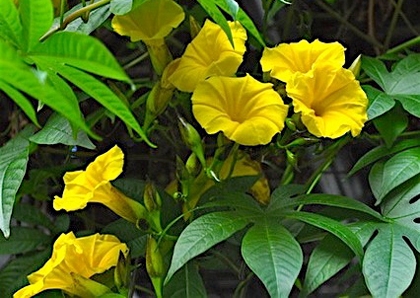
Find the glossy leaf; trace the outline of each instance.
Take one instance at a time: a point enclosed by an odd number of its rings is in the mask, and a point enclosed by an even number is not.
[[[394,99],[383,92],[369,85],[363,85],[362,87],[366,94],[368,98],[369,102],[369,106],[367,112],[369,121],[377,117],[382,115],[388,111],[391,110],[395,103]]]
[[[38,132],[30,138],[30,142],[31,141],[38,144],[45,144],[49,145],[58,144],[63,144],[71,146],[79,146],[90,149],[95,149],[95,145],[91,142],[87,135],[83,131],[79,131],[76,138],[73,137],[73,131],[69,122],[67,119],[57,114],[53,114],[48,120],[42,130]]]
[[[352,250],[359,259],[363,259],[363,249],[360,241],[354,234],[350,229],[341,223],[327,217],[314,213],[305,212],[299,211],[300,212],[295,211],[293,212],[289,212],[285,214],[286,218],[292,218],[306,223],[321,229],[325,230],[339,238],[342,241]]]
[[[416,148],[411,148],[395,155],[382,166],[377,166],[377,164],[373,167],[369,176],[369,182],[373,193],[376,199],[376,204],[379,204],[386,195],[392,190],[406,181],[420,173],[420,147],[414,147]]]
[[[280,225],[277,220],[263,220],[258,222],[248,230],[243,239],[241,247],[242,255],[246,263],[250,268],[259,278],[263,283],[267,289],[271,297],[288,297],[299,273],[303,262],[303,254],[300,245],[290,233],[290,232]]]
[[[53,21],[53,6],[51,0],[19,0],[19,8],[21,20],[23,28],[23,38],[25,45],[24,50],[29,53],[35,46],[39,44],[40,39],[50,28]]]
[[[291,206],[286,204],[289,204],[293,198],[305,192],[305,185],[289,184],[291,185],[282,185],[276,188],[272,193],[269,205],[267,207],[266,211],[270,213],[274,213],[278,211],[282,212]]]
[[[134,0],[112,0],[110,4],[110,12],[116,15],[123,15],[127,13],[132,9],[133,1]]]
[[[51,65],[62,64],[69,65],[77,68],[100,76],[128,82],[130,82],[130,80],[121,67],[115,58],[103,44],[93,37],[80,34],[76,34],[72,32],[60,32],[54,34],[36,48],[31,55],[33,58],[39,57],[43,60],[47,60]]]
[[[16,47],[22,47],[23,37],[23,30],[18,11],[15,4],[14,4],[13,0],[2,0],[0,3],[0,35],[3,39],[7,39],[11,41]]]
[[[10,233],[10,221],[16,194],[25,175],[29,153],[29,143],[28,138],[33,132],[35,128],[28,126],[18,135],[9,141],[2,147],[0,149],[0,190],[1,188],[0,197],[0,229],[3,233],[5,237],[9,237]]]
[[[363,273],[367,286],[373,297],[399,297],[409,286],[416,270],[416,260],[412,251],[406,242],[402,239],[402,233],[398,227],[393,225],[383,225],[378,234],[367,247],[363,263]]]
[[[173,298],[188,298],[207,297],[206,289],[204,285],[203,281],[198,270],[198,267],[193,261],[189,262],[176,273],[174,275],[168,284],[164,287],[164,297]]]
[[[392,83],[387,75],[388,71],[384,64],[379,60],[377,59],[365,56],[362,56],[362,67],[363,69],[368,75],[371,78],[384,90],[385,90],[386,86]]]
[[[204,252],[216,244],[226,239],[236,232],[244,228],[249,222],[246,218],[239,216],[233,212],[216,212],[204,215],[196,219],[185,228],[180,235],[175,245],[171,264],[166,277],[165,284],[169,281],[175,272],[176,272],[190,260],[200,254]]]
[[[384,146],[380,146],[376,147],[368,152],[359,159],[348,174],[349,177],[361,169],[383,158],[398,152],[414,147],[420,147],[420,139],[408,139],[406,140],[402,140],[396,143],[390,148]]]
[[[379,132],[388,147],[392,146],[394,142],[402,132],[404,132],[408,125],[408,118],[406,114],[398,103],[394,108],[382,115],[374,119],[373,122],[376,128]]]
[[[11,227],[11,236],[7,239],[0,235],[0,254],[15,254],[24,253],[35,250],[43,245],[48,245],[50,241],[50,237],[44,233],[39,230],[30,228],[22,227]]]
[[[88,35],[101,26],[108,19],[111,14],[109,7],[109,5],[105,5],[94,10],[90,12],[88,22],[84,22],[80,17],[72,22],[63,30],[69,32],[75,32],[82,33]]]

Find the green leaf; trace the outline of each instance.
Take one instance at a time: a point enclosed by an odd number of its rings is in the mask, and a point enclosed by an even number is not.
[[[307,296],[322,284],[336,274],[340,270],[346,266],[353,258],[354,256],[351,250],[341,241],[337,238],[331,235],[327,235],[313,251],[309,259],[308,266],[302,291],[303,295]]]
[[[376,205],[380,204],[384,197],[392,190],[406,181],[420,173],[420,146],[415,148],[411,148],[395,155],[385,163],[384,162],[383,166],[378,163],[373,167],[369,175],[369,182],[373,193],[376,199]]]
[[[289,184],[291,185],[282,185],[276,188],[273,192],[271,196],[269,205],[267,207],[266,212],[273,213],[273,214],[279,211],[281,212],[288,208],[286,205],[290,203],[290,199],[295,197],[305,192],[305,185]]]
[[[69,32],[58,32],[53,35],[44,42],[39,45],[30,56],[34,58],[39,57],[43,61],[47,61],[49,65],[69,65],[88,72],[101,76],[131,83],[131,81],[118,63],[114,56],[109,51],[100,41],[90,36]]]
[[[216,244],[226,239],[238,231],[244,228],[249,222],[246,218],[239,216],[233,212],[216,212],[204,215],[196,219],[185,228],[180,235],[175,245],[171,264],[166,277],[165,282],[166,283],[170,280],[174,273],[190,260],[209,249]]]
[[[108,19],[111,14],[110,7],[110,5],[106,5],[95,9],[89,13],[89,18],[88,22],[84,22],[81,17],[71,22],[64,30],[68,32],[76,32],[88,35],[90,34],[104,23]],[[57,26],[59,26],[59,18],[57,18]],[[80,4],[71,9],[77,8]]]
[[[416,147],[420,146],[420,139],[408,139],[406,140],[402,140],[396,143],[390,148],[383,146],[376,147],[361,157],[353,167],[348,174],[349,177],[361,169],[383,158],[393,154],[409,148]]]
[[[388,147],[392,146],[394,142],[407,127],[408,125],[408,118],[406,114],[402,109],[398,103],[394,108],[382,115],[374,119],[373,122]]]
[[[242,255],[246,263],[250,268],[260,279],[264,284],[268,291],[271,297],[288,297],[302,266],[303,260],[303,255],[300,245],[290,233],[290,232],[280,225],[276,219],[259,221],[247,231],[243,239],[241,249]]]
[[[90,149],[95,149],[95,145],[91,142],[87,135],[82,131],[78,131],[76,140],[73,136],[73,132],[70,123],[67,119],[63,117],[58,114],[53,114],[48,120],[43,129],[31,137],[30,136],[30,141],[39,144],[45,144],[49,145],[56,144],[63,144],[71,146],[79,146]]]
[[[207,297],[206,289],[203,282],[198,270],[198,266],[192,260],[183,266],[177,273],[176,272],[168,284],[164,288],[164,297],[173,298],[194,298]]]
[[[228,23],[225,17],[218,7],[215,3],[215,0],[197,0],[197,1],[202,7],[213,19],[223,30],[226,34],[231,44],[234,46],[233,37]]]
[[[52,224],[51,220],[38,208],[30,204],[24,203],[19,203],[21,204],[16,204],[14,207],[13,214],[13,218],[18,221],[31,224],[38,225],[48,228],[50,228]]]
[[[0,228],[5,237],[9,237],[10,231],[10,220],[17,191],[25,176],[29,153],[29,142],[27,138],[34,132],[34,127],[28,126],[15,137],[6,143],[4,146],[0,148],[0,190],[1,188],[0,197]]]
[[[50,28],[53,21],[53,6],[52,1],[48,0],[20,0],[19,5],[20,15],[23,28],[24,51],[29,52],[38,44],[40,39],[48,30]]]
[[[2,0],[0,3],[0,38],[11,41],[13,45],[17,47],[22,48],[23,38],[23,30],[18,11],[15,4],[14,4],[13,0]],[[3,56],[3,50],[2,53]]]
[[[334,235],[344,242],[355,254],[359,259],[363,259],[363,249],[360,241],[350,229],[341,223],[324,216],[314,213],[298,211],[291,212],[285,213],[286,218],[292,218],[322,229],[325,230]]]
[[[411,249],[402,238],[401,232],[396,226],[390,225],[384,225],[380,230],[378,235],[374,238],[368,246],[364,257],[362,266],[363,272],[367,286],[373,297],[399,297],[409,286],[416,270],[416,259]]]
[[[11,232],[10,237],[6,239],[2,236],[0,236],[0,255],[9,254],[18,254],[36,250],[38,248],[44,245],[49,245],[50,241],[50,237],[44,233],[39,230],[30,228],[22,227],[11,227]]]
[[[50,249],[46,249],[46,250],[32,254],[27,254],[18,258],[12,260],[7,263],[4,268],[0,269],[0,291],[3,297],[12,297],[13,293],[28,284],[27,275],[35,271],[41,267],[48,259],[51,253]]]
[[[0,90],[4,90],[2,91],[13,100],[23,111],[33,123],[39,127],[40,127],[35,110],[30,101],[20,92],[14,88],[4,82],[3,83],[0,79]]]
[[[388,76],[388,71],[384,64],[378,59],[373,58],[362,55],[362,69],[366,72],[368,76],[374,80],[384,91],[386,87],[386,86],[390,84],[390,80]]]
[[[103,83],[86,73],[70,66],[62,65],[54,65],[54,66],[61,76],[71,82],[97,101],[110,111],[120,118],[126,125],[134,129],[150,147],[157,147],[150,142],[127,105]]]
[[[239,7],[235,0],[214,0],[215,3],[223,10],[231,15],[233,19],[239,21],[246,29],[260,44],[263,48],[266,45],[258,29],[252,20],[243,9]]]
[[[133,1],[134,0],[112,0],[110,4],[110,12],[116,15],[123,15],[127,13],[132,9]]]
[[[367,112],[369,121],[377,117],[382,115],[393,108],[395,104],[394,99],[383,92],[369,85],[363,85],[362,88],[365,92],[368,98],[369,102],[369,106]]]

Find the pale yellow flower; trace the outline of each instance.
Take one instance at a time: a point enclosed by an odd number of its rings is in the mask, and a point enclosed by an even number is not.
[[[71,232],[67,234],[63,234],[55,241],[51,258],[46,262],[42,268],[27,277],[30,284],[16,292],[13,297],[16,298],[26,298],[34,296],[45,290],[54,289],[59,289],[64,291],[68,294],[80,297],[92,297],[92,289],[85,288],[75,281],[75,277],[89,278],[96,274],[100,274],[117,265],[121,253],[126,257],[128,253],[128,249],[125,243],[121,243],[114,235],[103,235],[97,234],[85,237],[76,238],[74,234]]]
[[[64,176],[65,187],[62,198],[58,196],[54,196],[53,206],[55,210],[60,210],[73,211],[85,208],[88,203],[100,203],[106,206],[120,216],[131,222],[136,223],[138,219],[145,217],[145,207],[138,202],[126,196],[109,182],[115,179],[122,173],[124,156],[122,150],[117,146],[115,146],[107,152],[98,157],[83,171],[67,172]]]
[[[352,136],[356,136],[360,133],[365,121],[367,120],[367,115],[366,111],[368,102],[367,97],[363,90],[351,71],[343,68],[335,68],[327,65],[314,68],[311,72],[306,74],[298,73],[293,76],[286,85],[286,91],[289,97],[293,99],[294,111],[298,114],[300,111],[302,121],[310,133],[318,137],[322,137],[337,138],[350,131]]]
[[[288,83],[289,81],[295,73],[306,73],[319,65],[330,65],[339,68],[343,66],[345,61],[345,57],[344,53],[345,49],[339,42],[326,43],[316,40],[310,43],[305,40],[300,41],[300,42],[287,44],[283,43],[273,48],[265,48],[260,63],[264,72],[270,72],[271,77],[275,78],[284,82]]]
[[[176,69],[168,79],[178,89],[185,92],[193,92],[198,83],[212,76],[233,76],[242,62],[245,51],[245,42],[247,38],[246,31],[239,22],[229,22],[233,38],[234,46],[233,48],[226,34],[219,25],[215,24],[208,20],[206,20],[205,24],[198,34],[187,47]]]
[[[192,108],[194,116],[207,133],[212,134],[222,131],[227,138],[236,142],[242,145],[247,145],[251,146],[268,144],[276,133],[278,133],[283,129],[288,110],[288,106],[284,104],[279,94],[272,89],[272,84],[259,82],[247,74],[246,77],[237,78],[223,77],[212,77],[200,83],[197,87],[192,96]]]
[[[132,42],[141,40],[148,44],[155,44],[159,45],[164,43],[163,39],[184,20],[185,15],[181,6],[172,0],[148,0],[135,7],[128,13],[124,15],[116,15],[112,20],[112,27],[118,34],[131,37],[130,38]]]

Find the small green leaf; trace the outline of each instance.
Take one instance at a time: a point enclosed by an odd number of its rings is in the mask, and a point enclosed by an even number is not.
[[[23,30],[22,26],[16,6],[12,0],[2,0],[0,3],[0,35],[3,39],[7,39],[12,41],[13,45],[17,47],[22,48],[23,38]],[[3,50],[2,53],[3,56]]]
[[[192,298],[207,297],[206,289],[204,285],[203,281],[198,270],[198,266],[196,265],[194,261],[190,261],[177,272],[167,284],[164,289],[164,297],[173,298]]]
[[[95,145],[91,142],[87,135],[82,131],[78,131],[76,140],[73,136],[73,132],[70,123],[67,119],[63,117],[58,114],[53,114],[48,120],[43,129],[31,137],[30,136],[30,141],[39,144],[45,144],[49,145],[56,144],[63,144],[71,146],[80,146],[89,149],[95,149]]]
[[[394,108],[382,115],[374,119],[373,122],[388,147],[391,147],[400,134],[407,128],[408,124],[408,118],[406,114],[398,103]]]
[[[411,148],[395,155],[382,166],[378,163],[373,167],[369,176],[369,182],[373,193],[376,199],[376,205],[378,205],[389,192],[406,181],[420,173],[420,147],[414,147],[416,148]]]
[[[348,174],[348,176],[351,176],[358,171],[363,168],[383,158],[398,152],[414,147],[420,146],[420,139],[409,139],[405,140],[402,140],[396,143],[390,148],[383,146],[376,147],[367,153],[359,159]]]
[[[50,237],[44,233],[39,230],[30,228],[22,227],[11,227],[11,232],[10,237],[6,239],[2,236],[0,236],[0,255],[9,254],[15,254],[24,253],[35,250],[40,247],[44,245],[49,245],[50,241]]]
[[[363,85],[362,87],[366,94],[368,98],[369,102],[369,106],[367,112],[369,121],[377,117],[382,115],[393,108],[395,104],[395,102],[393,98],[381,91],[369,85]]]
[[[21,18],[23,29],[23,40],[25,44],[24,50],[29,53],[35,46],[39,44],[40,39],[47,31],[50,28],[53,21],[53,6],[52,1],[48,0],[20,0],[19,3],[20,16]]]
[[[13,214],[13,218],[18,221],[22,222],[36,225],[40,225],[47,228],[50,228],[52,224],[51,220],[38,208],[30,204],[22,203],[18,204],[17,203],[14,207]]]
[[[359,259],[363,259],[363,249],[360,241],[348,227],[339,222],[324,216],[314,213],[305,212],[299,211],[289,212],[284,214],[286,218],[292,218],[322,229],[327,231],[342,240],[355,254]]]
[[[393,297],[399,297],[409,286],[416,270],[416,259],[411,249],[402,238],[401,231],[395,226],[389,224],[383,226],[380,230],[378,235],[374,238],[368,246],[363,261],[363,273],[367,286],[373,297]]]
[[[134,0],[112,0],[110,4],[110,12],[116,15],[123,15],[127,13],[132,9],[133,1]]]
[[[246,218],[239,216],[233,212],[214,212],[200,217],[195,220],[186,227],[180,235],[175,245],[171,264],[166,277],[165,282],[166,284],[176,272],[189,261],[198,255],[204,252],[216,244],[226,239],[238,231],[244,228],[249,222]]]
[[[34,132],[34,127],[28,126],[15,137],[9,141],[4,146],[0,148],[0,190],[1,188],[0,197],[0,229],[3,233],[5,237],[9,237],[10,231],[10,221],[16,194],[22,181],[25,176],[29,153],[29,142],[27,138]]]
[[[246,263],[250,268],[260,279],[264,284],[268,291],[271,297],[288,297],[302,266],[303,260],[303,255],[300,245],[290,233],[290,232],[280,225],[277,220],[266,220],[258,222],[248,230],[243,239],[241,247],[242,255]]]

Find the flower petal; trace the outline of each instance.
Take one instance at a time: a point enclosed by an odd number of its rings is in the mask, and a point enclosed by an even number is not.
[[[360,132],[367,118],[366,112],[368,101],[366,95],[355,78],[352,72],[343,68],[333,68],[327,65],[315,67],[309,74],[296,73],[286,85],[286,89],[288,96],[292,98],[295,112],[301,112],[302,121],[307,128],[309,132],[318,137],[338,138],[350,130],[353,136],[357,136]]]
[[[259,82],[248,75],[242,78],[212,77],[203,82],[198,85],[192,96],[193,114],[202,127],[210,134],[223,131],[226,137],[242,145],[259,145],[269,143],[274,135],[282,130],[284,126],[284,120],[287,115],[288,107],[284,105],[280,95],[273,90],[271,84]]]

